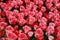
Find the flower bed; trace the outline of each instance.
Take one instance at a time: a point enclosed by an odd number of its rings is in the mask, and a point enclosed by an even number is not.
[[[0,40],[60,40],[60,0],[0,0]]]

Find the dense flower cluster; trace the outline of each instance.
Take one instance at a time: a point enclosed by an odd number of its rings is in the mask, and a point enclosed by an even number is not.
[[[60,0],[0,0],[0,40],[60,40]]]

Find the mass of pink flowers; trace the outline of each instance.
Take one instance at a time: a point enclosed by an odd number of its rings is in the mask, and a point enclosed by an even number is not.
[[[60,40],[60,0],[0,0],[0,40]]]

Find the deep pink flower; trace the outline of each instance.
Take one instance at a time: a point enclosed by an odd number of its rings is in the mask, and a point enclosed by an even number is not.
[[[41,10],[39,11],[44,12],[46,11],[46,8],[45,7],[41,7]]]
[[[29,24],[33,24],[36,20],[36,18],[32,16],[29,16],[28,21]]]
[[[54,23],[50,23],[47,29],[48,36],[49,35],[54,33],[54,29],[55,25]]]
[[[36,18],[39,19],[42,17],[42,12],[38,12],[37,14],[36,12]]]
[[[20,19],[19,21],[19,25],[21,25],[21,26],[25,24],[26,22],[26,20],[24,19]]]
[[[19,33],[19,35],[18,40],[28,40],[28,36],[27,38],[26,34],[22,33]]]
[[[11,26],[7,26],[5,29],[5,30],[14,31],[13,27]]]
[[[10,31],[6,30],[6,34],[7,38],[10,38],[16,40],[18,36],[14,33]]]
[[[33,36],[33,32],[31,31],[29,31],[28,34],[28,36],[32,37]]]
[[[53,36],[49,36],[49,40],[54,40],[54,37]]]
[[[26,33],[30,31],[32,29],[30,27],[26,25],[26,26],[23,27],[24,32]]]
[[[35,37],[39,39],[42,35],[43,37],[43,32],[41,28],[38,28],[35,33]]]
[[[34,30],[35,30],[40,27],[38,25],[34,25]]]

